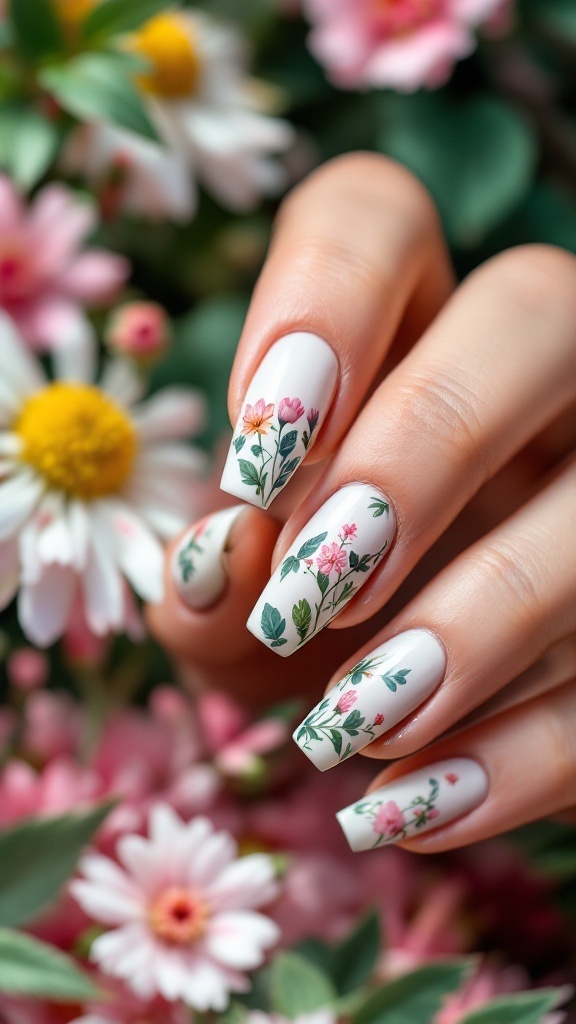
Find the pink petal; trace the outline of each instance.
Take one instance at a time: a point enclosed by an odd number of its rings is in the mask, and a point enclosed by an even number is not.
[[[77,199],[71,190],[59,184],[46,186],[38,195],[30,211],[28,226],[28,236],[30,244],[35,252],[35,264],[47,276],[52,277],[60,271],[70,260],[82,241],[92,229],[95,223],[95,213],[93,207]]]
[[[19,234],[23,229],[23,208],[19,197],[10,179],[4,175],[0,175],[0,232],[3,234],[12,233]]]
[[[77,257],[71,265],[63,273],[60,284],[64,292],[73,299],[91,305],[111,300],[130,274],[130,263],[123,257],[97,250],[92,250]]]
[[[476,44],[472,35],[461,26],[452,22],[445,21],[431,24],[410,35],[383,45],[370,61],[365,70],[366,83],[383,86],[391,86],[399,90],[410,92],[424,85],[437,86],[446,80],[454,63],[471,52]]]
[[[264,951],[277,942],[280,936],[280,930],[276,924],[268,918],[250,911],[236,911],[228,913],[219,914],[213,918],[203,944],[210,956],[228,966],[236,969],[245,970],[253,969],[262,963]]]

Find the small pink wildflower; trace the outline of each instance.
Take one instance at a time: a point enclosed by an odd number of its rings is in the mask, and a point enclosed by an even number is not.
[[[355,703],[357,699],[357,694],[355,690],[348,690],[341,695],[335,707],[335,712],[342,713],[347,713]]]
[[[374,721],[374,726],[378,726],[382,724],[384,721],[384,716],[382,713],[378,713],[375,718]]]
[[[333,569],[339,576],[347,564],[347,554],[341,549],[339,545],[333,542],[331,545],[322,545],[320,556],[316,559],[319,571],[328,576]]]
[[[305,409],[298,397],[291,399],[286,397],[280,400],[278,411],[278,418],[281,423],[294,423],[304,415]]]
[[[347,540],[356,538],[357,534],[357,526],[354,522],[353,524],[346,524],[342,527],[341,536],[342,540]]]
[[[445,773],[445,778],[448,783],[453,786],[459,781],[459,777],[456,773],[452,772]]]
[[[372,827],[374,832],[387,838],[391,838],[401,832],[405,826],[405,819],[402,811],[394,801],[388,801],[379,808]]]
[[[143,1000],[159,995],[171,1001],[181,1000],[198,1011],[226,1009],[230,992],[246,991],[250,986],[244,973],[262,964],[266,950],[279,940],[279,928],[269,919],[253,909],[270,901],[276,894],[273,862],[261,853],[237,859],[237,844],[228,832],[215,832],[211,823],[202,816],[186,823],[166,804],[157,804],[150,813],[148,838],[135,834],[123,835],[116,847],[118,863],[96,853],[85,856],[80,866],[83,877],[73,882],[70,890],[86,914],[109,928],[92,944],[90,956],[102,972],[122,979]]]

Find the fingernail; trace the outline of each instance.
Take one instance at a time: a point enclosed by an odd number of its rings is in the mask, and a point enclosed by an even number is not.
[[[269,582],[252,612],[247,624],[249,630],[266,645],[285,657],[293,653],[336,617],[366,581],[389,549],[395,530],[395,517],[389,501],[378,489],[368,484],[353,483],[341,488],[324,503],[297,537]]]
[[[223,562],[225,546],[232,527],[239,515],[246,509],[246,505],[238,505],[218,512],[208,516],[194,524],[181,540],[173,555],[172,566],[172,577],[180,597],[185,605],[193,609],[201,609],[212,605],[224,590],[227,577]]]
[[[257,506],[267,508],[288,482],[316,440],[319,430],[331,404],[337,380],[338,363],[332,348],[315,334],[300,332],[288,335],[276,342],[266,354],[249,385],[231,443],[221,482],[223,490]]]
[[[352,850],[358,852],[396,843],[443,826],[476,808],[486,797],[488,790],[488,779],[485,771],[477,762],[467,758],[453,758],[432,764],[398,779],[338,812],[336,816]]]
[[[363,748],[400,722],[436,690],[445,673],[445,652],[439,641],[428,630],[412,629],[399,634],[377,648],[354,666],[349,671],[316,706],[295,731],[293,737],[298,746],[321,771],[325,771]]]

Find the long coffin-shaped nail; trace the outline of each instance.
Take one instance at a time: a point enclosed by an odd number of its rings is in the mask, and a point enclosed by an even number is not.
[[[225,546],[233,524],[242,512],[246,510],[246,505],[238,505],[220,511],[204,518],[193,525],[184,535],[174,553],[172,561],[172,577],[181,599],[189,608],[200,609],[208,607],[214,603],[223,591],[226,583],[226,574],[223,562]]]
[[[311,333],[300,332],[285,336],[272,346],[260,364],[248,388],[232,440],[221,482],[223,490],[257,506],[267,508],[288,482],[314,443],[334,396],[338,372],[338,362],[332,349],[323,339]]]
[[[451,758],[428,766],[397,779],[337,813],[337,817],[352,850],[357,852],[395,843],[443,826],[475,809],[486,797],[488,790],[488,778],[483,768],[474,760],[467,758]]]
[[[423,629],[411,629],[395,636],[377,648],[350,669],[308,715],[294,733],[295,742],[322,772],[357,752],[400,722],[436,690],[445,673],[445,654],[442,645],[431,633]]]
[[[395,530],[395,517],[388,498],[372,485],[352,482],[335,492],[320,508],[297,537],[261,595],[247,623],[248,629],[265,644],[282,656],[288,656],[310,639],[338,615],[374,570],[390,547]]]

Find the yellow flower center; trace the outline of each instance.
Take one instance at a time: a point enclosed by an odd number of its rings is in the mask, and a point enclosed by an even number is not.
[[[161,892],[153,903],[150,914],[150,923],[157,936],[167,942],[179,945],[189,945],[200,937],[205,930],[209,913],[207,906],[197,897],[193,890],[176,887],[171,887]]]
[[[24,405],[13,428],[23,443],[21,458],[36,469],[50,486],[80,499],[92,499],[118,492],[130,474],[136,451],[136,434],[129,417],[110,399],[95,387],[70,383],[54,383],[28,399]]]
[[[200,59],[194,36],[188,23],[176,14],[164,13],[150,19],[132,38],[131,49],[145,58],[151,66],[149,71],[139,77],[138,82],[145,91],[164,98],[175,99],[192,95],[196,89],[200,72]]]

